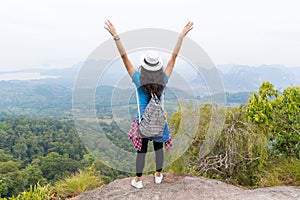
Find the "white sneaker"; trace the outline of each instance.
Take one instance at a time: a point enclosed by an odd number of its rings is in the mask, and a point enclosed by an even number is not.
[[[131,185],[136,188],[140,189],[144,187],[143,186],[142,181],[136,182],[136,181],[135,177],[131,182]]]
[[[160,177],[157,177],[155,173],[155,182],[156,184],[160,184],[161,183],[163,178],[163,174],[161,173],[160,172]]]

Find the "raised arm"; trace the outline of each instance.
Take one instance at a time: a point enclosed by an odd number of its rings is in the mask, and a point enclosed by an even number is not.
[[[183,39],[187,34],[193,27],[193,22],[188,22],[182,31],[178,39],[172,54],[168,62],[167,66],[165,70],[165,72],[168,78],[170,78],[172,72],[175,64],[176,58],[180,50],[183,40]]]
[[[133,66],[126,53],[125,49],[122,44],[119,36],[118,35],[116,30],[112,23],[108,20],[106,21],[105,22],[105,26],[104,28],[109,31],[109,32],[113,37],[115,41],[117,47],[128,73],[129,73],[130,77],[132,77],[135,71],[134,67]]]

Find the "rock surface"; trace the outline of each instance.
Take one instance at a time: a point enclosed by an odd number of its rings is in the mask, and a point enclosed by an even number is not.
[[[143,176],[143,183],[144,187],[141,189],[136,189],[132,187],[130,183],[132,178],[119,179],[114,181],[102,188],[96,189],[82,194],[73,200],[102,200],[107,199],[112,200],[116,199],[145,200],[151,199],[152,200],[161,200],[159,199],[168,200],[168,199],[175,200],[179,199],[190,200],[196,199],[211,200],[278,200],[300,200],[300,187],[286,186],[281,186],[248,190],[243,189],[223,182],[205,178],[192,176],[175,176],[170,173],[164,173],[164,177],[163,181],[160,185],[154,184],[154,176]]]

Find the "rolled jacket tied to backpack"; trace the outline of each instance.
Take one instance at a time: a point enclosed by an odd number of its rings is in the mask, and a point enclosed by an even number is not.
[[[139,131],[141,135],[141,137],[148,138],[152,139],[150,138],[162,137],[164,132],[167,120],[165,113],[160,101],[155,94],[151,94],[152,96],[147,106],[139,123]]]

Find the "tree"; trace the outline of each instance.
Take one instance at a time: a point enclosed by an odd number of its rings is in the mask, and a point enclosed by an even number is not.
[[[278,91],[274,89],[274,87],[270,82],[266,82],[261,85],[259,89],[259,93],[254,93],[248,102],[247,109],[248,117],[249,121],[257,124],[270,138],[270,145],[272,152],[279,155],[294,156],[300,158],[300,88],[299,86],[292,86],[284,90],[282,94],[278,95]]]
[[[47,178],[47,180],[58,180],[58,179],[71,174],[75,172],[79,169],[80,165],[79,161],[74,160],[69,158],[65,156],[62,156],[55,152],[50,152],[46,157],[42,158],[41,163],[41,169],[43,173],[43,177]]]
[[[273,101],[273,107],[275,108],[273,114],[273,122],[272,131],[274,135],[274,142],[273,144],[274,148],[278,153],[289,156],[294,156],[300,159],[300,87],[293,86],[284,90],[284,92]]]
[[[273,107],[272,100],[278,96],[278,91],[274,89],[274,85],[268,82],[264,82],[259,88],[259,93],[254,92],[252,96],[253,97],[250,97],[248,101],[247,108],[248,118],[250,122],[254,122],[261,125],[269,125],[272,118]]]

